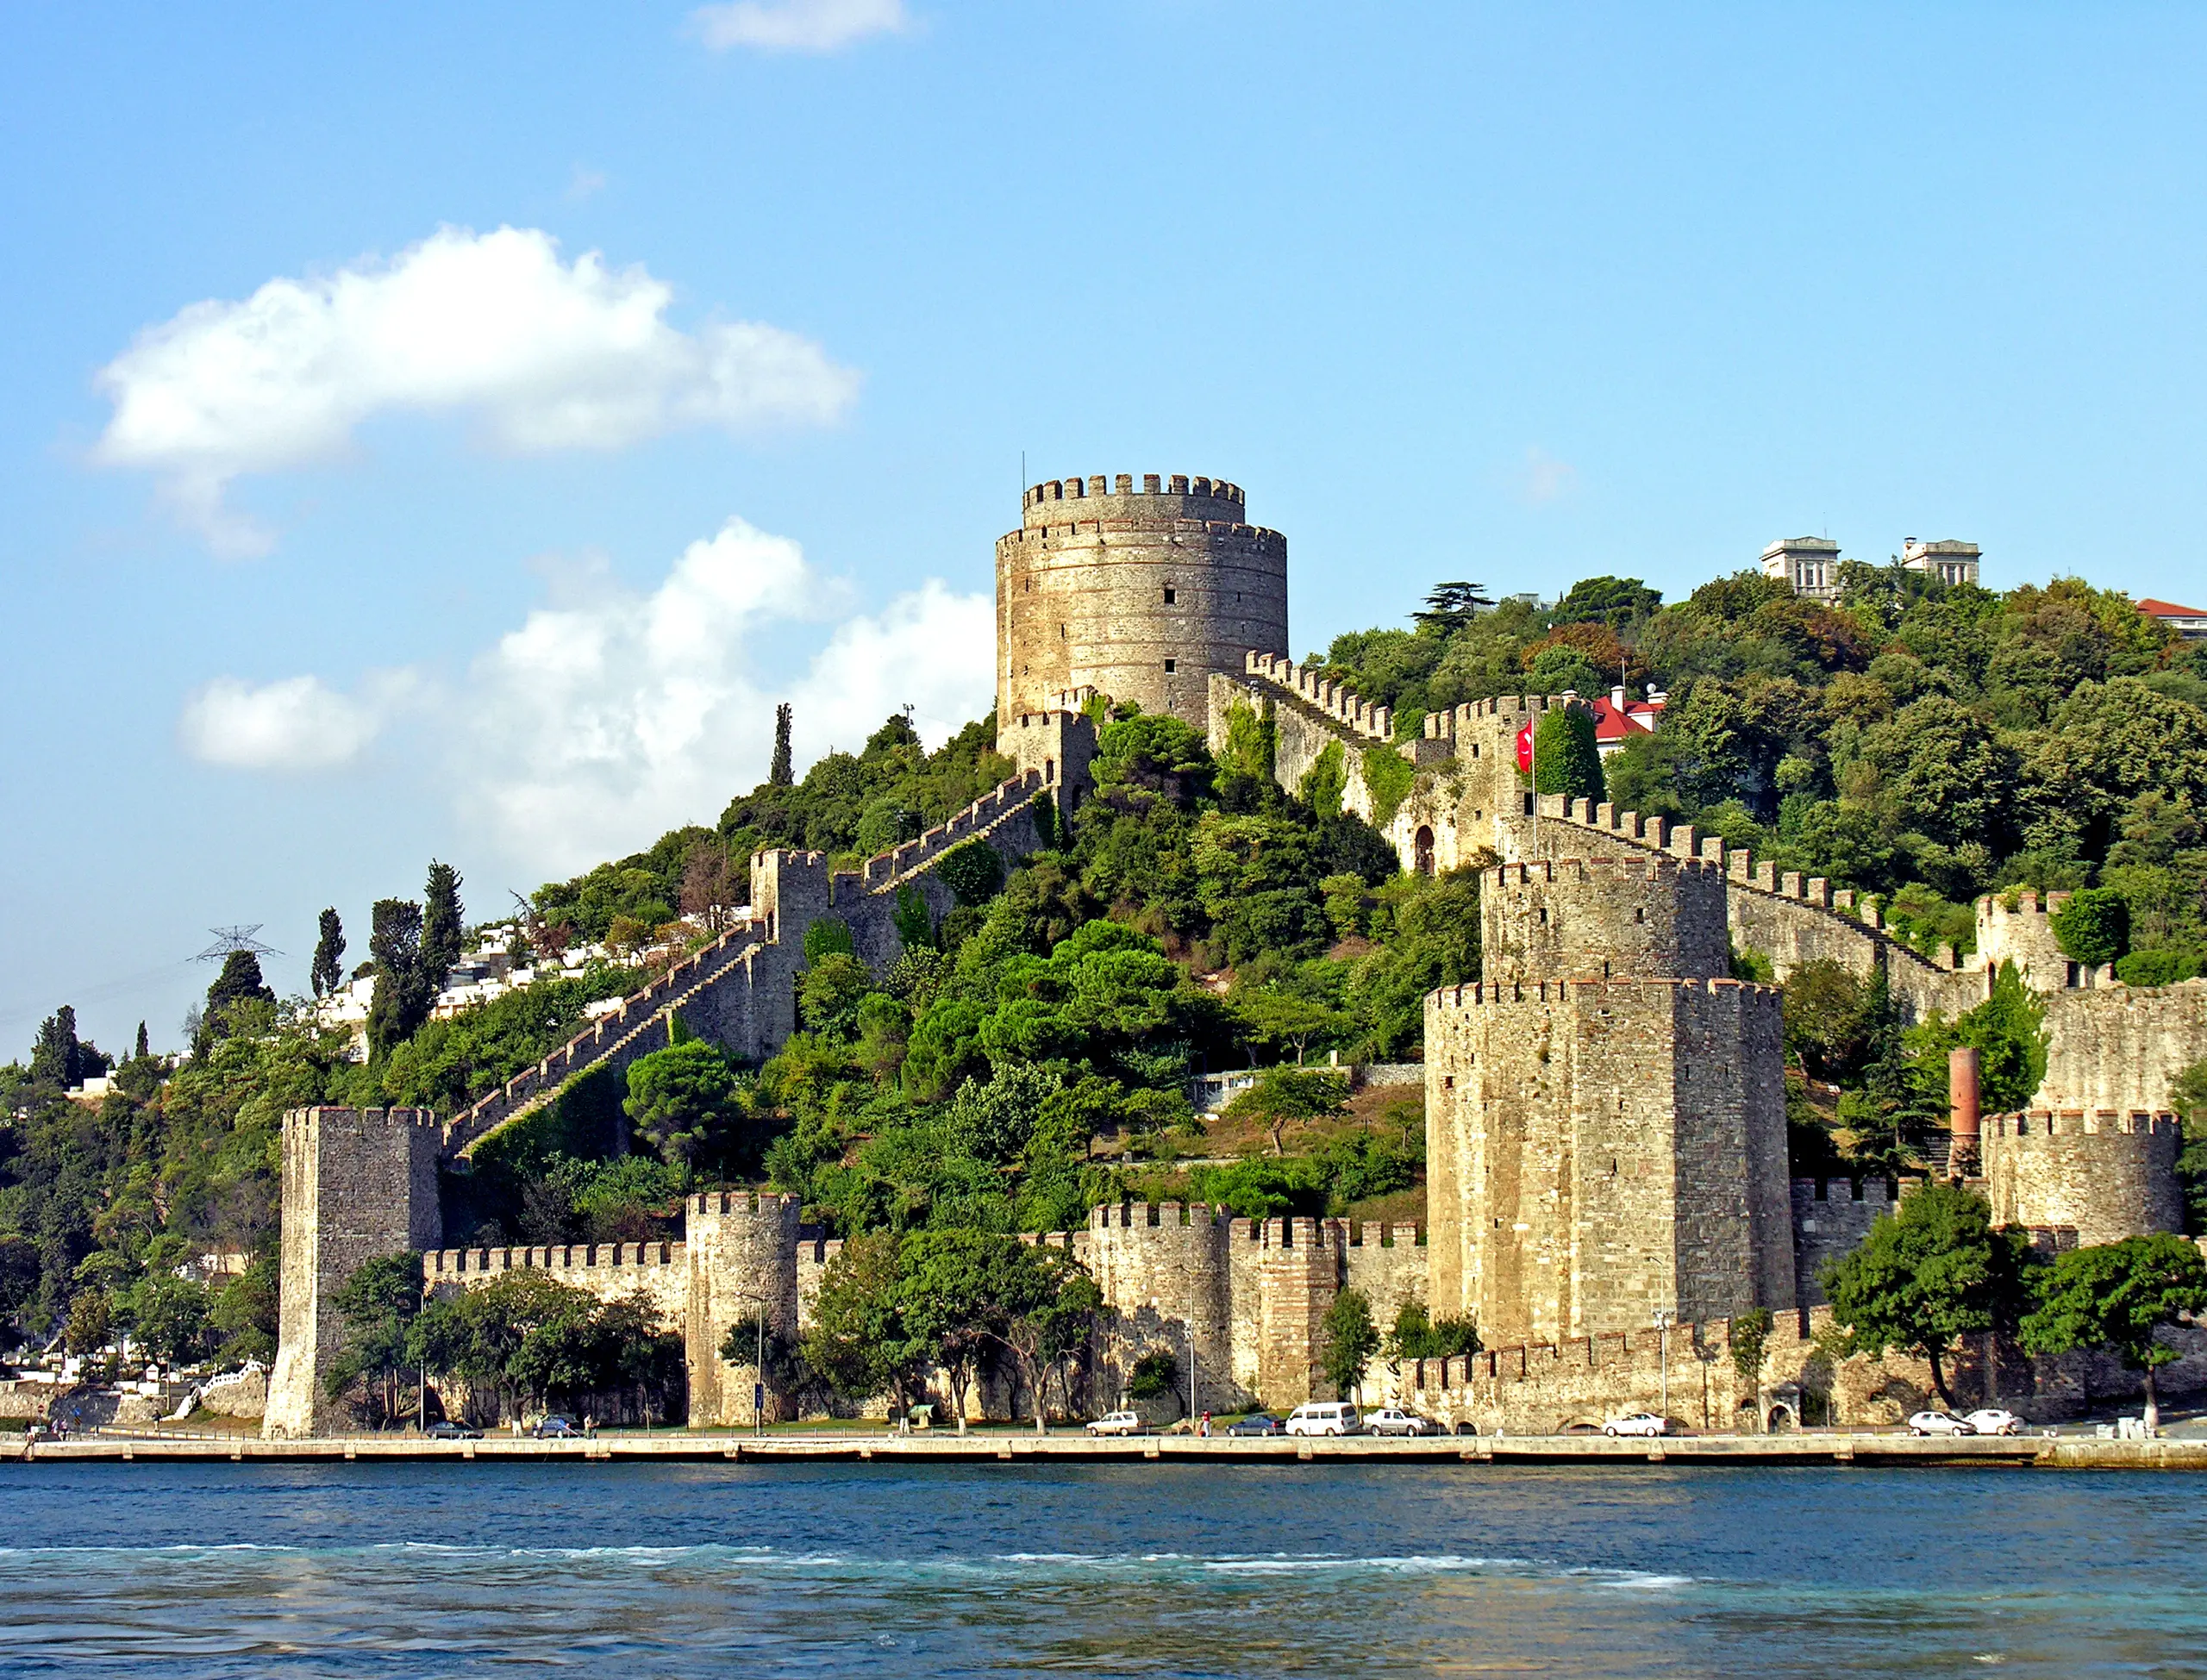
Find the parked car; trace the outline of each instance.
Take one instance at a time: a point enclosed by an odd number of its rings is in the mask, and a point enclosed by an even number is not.
[[[1978,1431],[1967,1419],[1939,1410],[1926,1410],[1912,1415],[1907,1421],[1908,1432],[1911,1436],[1921,1437],[1930,1435],[1967,1436],[1977,1434]]]
[[[1296,1408],[1286,1420],[1285,1433],[1292,1436],[1340,1436],[1362,1433],[1363,1424],[1358,1408],[1350,1402],[1309,1402]]]
[[[1387,1407],[1366,1415],[1364,1423],[1368,1432],[1375,1435],[1422,1436],[1443,1433],[1439,1424],[1417,1415],[1407,1413],[1397,1408]]]
[[[1131,1410],[1114,1410],[1086,1424],[1086,1433],[1093,1436],[1127,1436],[1150,1433],[1138,1414]]]
[[[540,1421],[530,1431],[535,1439],[581,1439],[584,1432],[572,1420],[560,1415],[550,1415]]]
[[[1602,1433],[1608,1437],[1659,1437],[1668,1432],[1668,1420],[1654,1414],[1638,1412],[1611,1419],[1603,1426]]]
[[[1224,1433],[1230,1436],[1275,1436],[1283,1432],[1282,1420],[1268,1413],[1256,1412],[1244,1415],[1228,1426]]]
[[[2024,1427],[2023,1421],[2011,1412],[2003,1408],[1988,1408],[1974,1410],[1966,1415],[1964,1420],[1980,1435],[2018,1435]]]
[[[425,1432],[427,1438],[434,1440],[478,1440],[483,1438],[483,1431],[449,1420],[442,1420],[430,1425]]]

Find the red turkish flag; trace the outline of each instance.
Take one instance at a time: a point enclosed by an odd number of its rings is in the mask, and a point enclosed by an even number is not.
[[[1534,725],[1529,721],[1518,733],[1516,738],[1516,747],[1517,766],[1522,772],[1530,773],[1534,765]]]

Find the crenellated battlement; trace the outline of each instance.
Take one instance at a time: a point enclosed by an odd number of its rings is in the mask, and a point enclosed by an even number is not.
[[[2184,1208],[2175,1167],[2182,1143],[2182,1126],[2171,1112],[2037,1109],[1987,1116],[1982,1123],[1980,1152],[1995,1221],[2032,1227],[2075,1227],[2080,1242],[2090,1246],[2133,1235],[2183,1229]]]
[[[1189,502],[1216,503],[1225,509],[1238,510],[1246,507],[1246,493],[1240,485],[1202,476],[1144,474],[1138,488],[1133,474],[1121,473],[1113,480],[1101,475],[1043,482],[1032,485],[1023,493],[1022,506],[1028,513],[1027,523],[1038,523],[1032,511],[1068,503],[1083,503],[1130,497],[1176,498]],[[1239,512],[1230,512],[1225,517],[1238,520]]]
[[[1289,692],[1358,735],[1380,744],[1392,744],[1393,715],[1391,708],[1366,703],[1351,690],[1284,657],[1252,651],[1245,653],[1245,675],[1260,678]]]
[[[2171,1112],[2036,1109],[1994,1116],[1985,1122],[1986,1134],[2016,1140],[2027,1137],[2075,1139],[2099,1135],[2162,1135],[2181,1137],[2181,1119]]]
[[[686,1266],[685,1244],[679,1240],[670,1241],[496,1248],[444,1249],[423,1253],[422,1261],[425,1285],[432,1289],[450,1283],[466,1286],[481,1278],[516,1271],[543,1271],[558,1276],[580,1271],[634,1275],[647,1271],[666,1271]]]
[[[755,1215],[777,1223],[793,1218],[801,1204],[800,1196],[754,1190],[718,1190],[695,1194],[685,1199],[685,1217],[691,1220],[704,1218],[741,1218],[747,1215]]]
[[[1010,778],[940,826],[928,830],[916,839],[867,859],[854,875],[837,875],[835,883],[853,882],[860,891],[878,892],[931,865],[946,852],[993,828],[1001,820],[1027,810],[1034,795],[1046,785],[1044,771],[1035,768]],[[830,903],[837,902],[841,888],[831,884]]]
[[[1521,1004],[1544,1005],[1572,1000],[1647,997],[1688,993],[1709,996],[1779,996],[1779,988],[1722,977],[1617,977],[1531,979],[1491,983],[1472,983],[1435,990],[1429,996],[1437,1005],[1463,1010],[1508,1009]]]

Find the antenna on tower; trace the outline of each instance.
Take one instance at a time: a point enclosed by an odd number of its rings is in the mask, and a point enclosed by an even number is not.
[[[218,960],[237,952],[247,952],[257,955],[279,956],[284,953],[254,938],[265,924],[210,928],[209,932],[215,935],[215,943],[191,959],[195,961]]]

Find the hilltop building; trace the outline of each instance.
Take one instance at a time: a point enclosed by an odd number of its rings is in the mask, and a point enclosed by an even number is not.
[[[1774,540],[1763,550],[1759,562],[1765,575],[1787,583],[1796,594],[1812,599],[1835,603],[1842,594],[1839,577],[1841,561],[1840,544],[1827,538],[1805,536]],[[1948,585],[1978,584],[1981,551],[1976,544],[1952,540],[1926,541],[1912,536],[1904,538],[1899,562],[1905,569],[1930,576]]]

